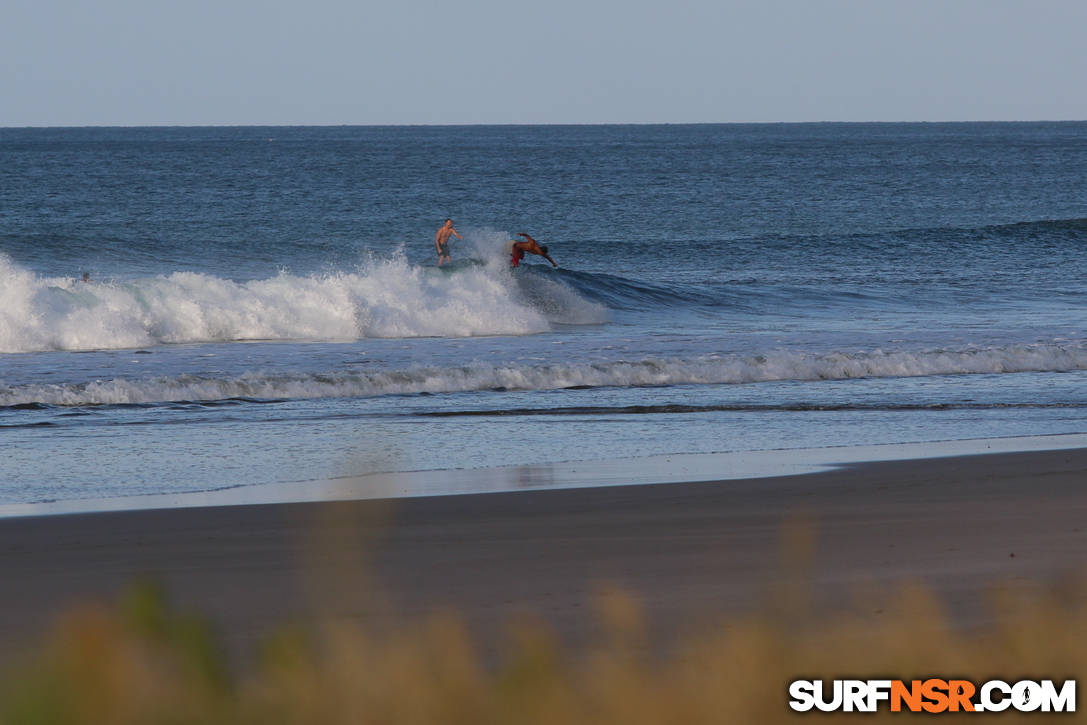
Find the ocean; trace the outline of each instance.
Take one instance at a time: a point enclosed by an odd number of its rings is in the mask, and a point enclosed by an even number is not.
[[[124,499],[290,484],[296,490],[388,472],[457,471],[458,487],[497,466],[546,466],[686,454],[765,452],[1087,433],[1087,123],[824,124],[445,127],[0,128],[0,506]],[[558,268],[533,255],[511,270],[506,245],[520,231],[549,246]],[[433,235],[448,216],[465,239],[451,243],[452,264],[438,268]],[[452,493],[433,475],[425,493]]]

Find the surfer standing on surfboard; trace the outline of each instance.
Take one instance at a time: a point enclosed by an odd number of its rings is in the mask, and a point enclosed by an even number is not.
[[[436,234],[435,241],[438,257],[438,266],[451,261],[449,254],[449,237],[452,235],[459,239],[464,239],[454,228],[452,220],[447,218]]]
[[[532,253],[543,257],[553,264],[554,267],[559,267],[548,254],[548,247],[545,245],[540,245],[530,236],[526,233],[519,233],[516,235],[522,237],[527,241],[513,241],[511,248],[511,267],[517,267],[524,258],[525,253]]]

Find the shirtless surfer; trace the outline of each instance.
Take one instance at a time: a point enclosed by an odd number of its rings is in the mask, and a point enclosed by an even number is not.
[[[442,227],[436,232],[435,241],[438,257],[438,266],[451,261],[449,254],[449,237],[452,235],[459,239],[464,239],[454,228],[452,220],[447,218]]]
[[[527,241],[514,241],[511,246],[511,267],[517,267],[524,258],[525,253],[532,253],[543,257],[553,264],[554,267],[559,267],[548,254],[548,247],[544,245],[540,245],[530,236],[526,233],[519,233],[516,235],[522,237]]]

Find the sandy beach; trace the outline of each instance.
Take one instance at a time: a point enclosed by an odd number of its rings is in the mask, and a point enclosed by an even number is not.
[[[987,621],[986,592],[1000,584],[1052,584],[1087,571],[1087,448],[854,465],[828,472],[798,476],[731,481],[535,491],[327,504],[286,504],[135,511],[0,519],[0,578],[3,582],[0,652],[36,640],[56,612],[79,601],[110,599],[137,577],[152,575],[165,585],[178,607],[210,616],[231,650],[242,654],[283,625],[313,616],[385,619],[453,608],[483,631],[523,611],[534,611],[573,644],[587,640],[593,633],[592,602],[603,586],[620,586],[644,602],[651,627],[669,632],[709,617],[750,612],[767,603],[785,579],[800,573],[817,606],[830,607],[905,582],[920,582],[940,596],[963,627]]]

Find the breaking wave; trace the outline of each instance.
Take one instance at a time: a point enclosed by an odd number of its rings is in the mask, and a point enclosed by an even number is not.
[[[284,273],[269,279],[240,282],[200,273],[180,272],[135,280],[85,283],[72,278],[43,278],[0,255],[0,352],[117,349],[174,343],[252,340],[350,340],[364,338],[455,337],[486,335],[526,335],[548,331],[552,324],[597,324],[607,320],[607,308],[583,297],[566,285],[539,275],[514,275],[502,265],[461,264],[450,270],[410,265],[400,253],[385,259],[372,259],[356,271],[299,276]]]
[[[1087,370],[1087,343],[1015,345],[951,350],[905,351],[873,351],[857,353],[804,353],[780,350],[758,356],[714,355],[690,359],[648,359],[633,361],[499,365],[480,363],[450,367],[418,367],[403,369],[324,373],[271,374],[259,372],[221,378],[190,375],[144,379],[116,379],[75,384],[0,386],[0,406],[10,407],[148,404],[185,401],[279,400],[331,397],[364,397],[394,394],[446,393],[488,390],[539,390],[617,386],[657,386],[695,384],[737,384],[792,380],[809,381],[857,378],[1076,371]]]

